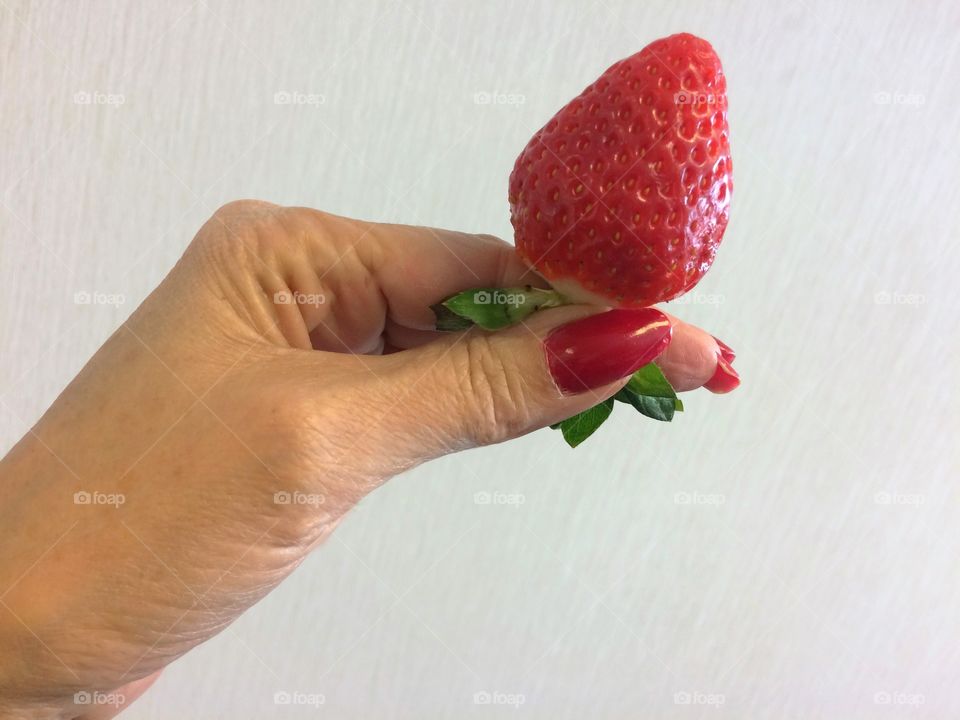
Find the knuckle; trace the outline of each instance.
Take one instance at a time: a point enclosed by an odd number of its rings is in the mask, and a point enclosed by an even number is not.
[[[277,219],[284,209],[270,203],[253,200],[237,200],[226,204],[217,209],[204,225],[194,239],[193,244],[203,250],[236,252],[238,246],[245,246],[252,240],[264,235],[277,226]]]
[[[214,212],[214,216],[226,220],[234,220],[255,217],[276,210],[280,206],[264,201],[249,199],[241,199],[239,200],[231,201],[221,206]]]
[[[468,426],[465,430],[472,440],[481,445],[495,444],[519,435],[529,426],[530,414],[528,404],[528,395],[522,374],[514,356],[495,347],[488,337],[476,334],[465,339],[462,345],[462,368],[458,375],[464,379],[462,387],[462,401]]]

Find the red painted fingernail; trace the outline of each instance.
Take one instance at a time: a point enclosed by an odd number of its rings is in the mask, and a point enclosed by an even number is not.
[[[718,338],[713,338],[716,342],[724,359],[729,363],[733,362],[736,356],[735,351],[729,346]]]
[[[714,374],[710,380],[704,385],[710,391],[718,394],[722,394],[730,392],[737,388],[741,382],[738,374],[720,352],[717,356],[717,366]]]
[[[661,354],[671,341],[672,329],[668,318],[661,311],[651,308],[636,309],[613,309],[566,324],[551,331],[544,342],[549,371],[561,392],[569,395],[583,392],[626,377]]]

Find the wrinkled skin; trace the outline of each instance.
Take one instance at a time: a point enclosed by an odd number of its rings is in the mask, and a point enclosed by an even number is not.
[[[123,707],[74,705],[74,692],[118,690],[130,702],[143,692],[165,665],[223,629],[282,580],[363,496],[397,473],[443,453],[509,439],[581,411],[616,391],[620,383],[575,397],[561,397],[546,372],[540,341],[549,328],[598,310],[576,305],[539,313],[525,325],[490,336],[478,331],[447,337],[431,330],[430,304],[465,288],[534,282],[510,246],[492,237],[349,220],[306,209],[243,200],[223,207],[205,224],[169,276],[102,347],[33,429],[0,464],[0,648],[0,717],[110,718]],[[704,332],[675,320],[673,342],[659,362],[679,389],[697,388],[710,378],[716,366],[716,342]],[[123,496],[122,504],[77,504],[77,492]],[[299,494],[300,502],[276,502],[275,493]],[[302,302],[280,302],[290,292]],[[439,401],[450,411],[433,413]]]

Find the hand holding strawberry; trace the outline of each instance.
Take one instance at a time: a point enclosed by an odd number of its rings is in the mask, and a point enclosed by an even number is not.
[[[694,287],[711,266],[729,219],[732,186],[725,78],[718,57],[708,42],[687,33],[661,39],[614,65],[561,110],[531,138],[517,160],[510,178],[509,197],[517,253],[551,283],[552,288],[480,289],[457,295],[437,306],[438,329],[457,330],[475,324],[492,331],[520,321],[538,309],[574,302],[617,307],[642,307],[673,299]],[[614,397],[657,419],[669,421],[682,404],[655,365],[647,365]],[[558,425],[574,446],[591,433],[610,414],[613,398]],[[717,357],[722,375],[714,389],[733,389],[736,375],[729,364],[732,355]]]

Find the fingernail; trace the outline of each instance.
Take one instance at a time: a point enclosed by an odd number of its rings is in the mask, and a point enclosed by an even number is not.
[[[734,350],[720,339],[714,336],[713,338],[716,342],[724,359],[729,363],[733,362],[736,356],[736,354]]]
[[[703,386],[709,390],[717,394],[722,394],[730,392],[738,387],[741,381],[738,374],[720,352],[717,356],[717,366],[714,374],[710,380]]]
[[[579,393],[608,384],[631,374],[660,355],[672,339],[672,328],[668,319],[661,311],[651,308],[636,309],[615,309],[593,315],[561,326],[551,331],[544,342],[549,371],[560,391],[567,395]]]

